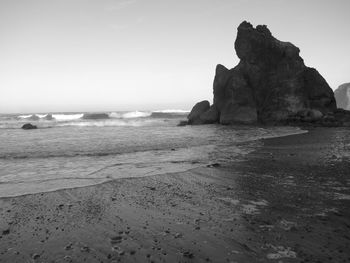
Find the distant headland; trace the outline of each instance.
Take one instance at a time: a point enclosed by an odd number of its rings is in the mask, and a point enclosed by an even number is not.
[[[345,110],[350,110],[350,83],[345,83],[341,85],[334,91],[334,93],[337,104],[338,107]]]

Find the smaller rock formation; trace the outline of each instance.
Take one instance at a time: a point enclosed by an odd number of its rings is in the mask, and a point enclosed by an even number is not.
[[[32,115],[27,119],[32,120],[36,121],[40,119],[40,117],[34,114]]]
[[[21,128],[25,130],[36,129],[37,129],[37,126],[35,125],[30,124],[32,123],[28,123],[24,124]]]
[[[350,110],[350,83],[346,83],[341,85],[334,91],[334,93],[337,105],[337,107],[346,110]]]
[[[210,104],[209,102],[205,100],[205,101],[198,102],[192,109],[190,113],[187,118],[188,118],[188,124],[196,125],[199,124],[204,124],[204,121],[201,120],[200,116],[206,112],[210,109]]]
[[[53,120],[54,119],[52,115],[53,114],[48,114],[43,118],[46,120]]]

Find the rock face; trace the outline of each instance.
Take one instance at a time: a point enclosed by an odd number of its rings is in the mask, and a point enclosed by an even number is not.
[[[346,110],[350,110],[350,83],[346,83],[341,85],[334,91],[334,93],[337,105],[337,107]]]
[[[201,114],[199,118],[201,123],[205,124],[216,123],[219,117],[219,112],[215,105],[212,105],[209,109],[202,114]]]
[[[204,106],[205,112],[196,111],[196,123],[211,123],[218,122],[222,124],[241,123],[245,124],[262,123],[283,123],[302,119],[306,121],[311,120],[315,121],[325,115],[336,110],[336,104],[333,92],[323,77],[313,68],[306,67],[302,59],[299,55],[299,49],[291,43],[277,40],[265,25],[260,25],[255,28],[248,22],[244,22],[239,25],[235,45],[235,49],[240,61],[238,65],[232,69],[217,64],[213,87],[214,98],[212,107]],[[189,114],[189,123],[194,118]],[[299,117],[304,114],[304,117]]]
[[[28,123],[24,124],[21,128],[25,130],[33,129],[37,129],[37,126],[35,125],[30,124],[32,123]]]

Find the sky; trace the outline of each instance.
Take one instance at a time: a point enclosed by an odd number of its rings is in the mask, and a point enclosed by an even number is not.
[[[212,100],[212,87],[216,64],[222,64],[232,69],[239,61],[235,53],[234,44],[238,25],[245,19],[255,25],[266,24],[277,39],[291,42],[300,48],[305,64],[317,69],[333,89],[346,82],[350,82],[350,0],[160,0],[0,0],[0,113],[13,113],[58,112],[182,109],[188,110],[197,102],[204,99]]]

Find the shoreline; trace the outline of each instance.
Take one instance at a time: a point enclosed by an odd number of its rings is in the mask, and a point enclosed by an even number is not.
[[[350,199],[350,179],[347,174],[350,167],[348,160],[348,145],[350,141],[348,130],[341,128],[316,128],[307,133],[261,140],[262,146],[234,162],[217,167],[201,167],[178,173],[135,178],[123,178],[95,185],[13,197],[0,198],[0,262],[179,262],[306,262],[333,262],[346,262],[350,257],[346,249],[350,244]]]
[[[84,184],[80,186],[66,187],[44,191],[35,191],[27,193],[19,194],[4,196],[0,196],[0,199],[13,198],[23,196],[47,193],[70,189],[75,189],[85,187],[95,186],[111,182],[115,180],[125,179],[138,178],[157,175],[164,175],[168,174],[181,173],[185,172],[202,167],[204,168],[205,167],[211,163],[204,164],[204,162],[202,165],[197,167],[193,167],[189,169],[180,171],[168,172],[156,174],[140,176],[133,176],[117,178],[104,178],[102,177],[98,179],[96,177],[96,180],[101,180],[101,182],[97,182]],[[234,145],[238,146],[261,141],[276,138],[292,136],[308,133],[308,130],[303,130],[303,127],[301,127],[298,133],[296,130],[294,133],[288,133],[281,135],[273,135],[262,138],[249,140],[250,141],[239,142]],[[91,180],[93,179],[81,178],[79,179],[82,180]],[[211,145],[200,145],[203,146],[213,146]],[[263,127],[256,127],[259,128],[265,128]],[[39,182],[41,182],[40,179]],[[227,164],[222,164],[225,165]],[[23,182],[26,183],[28,182]]]

